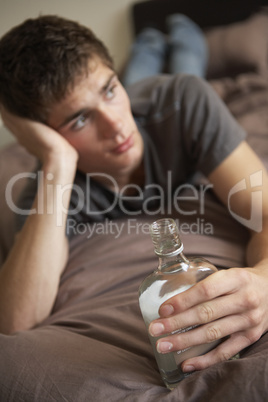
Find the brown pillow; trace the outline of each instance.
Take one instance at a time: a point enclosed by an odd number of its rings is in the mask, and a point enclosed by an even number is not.
[[[218,78],[226,76],[230,76],[249,71],[253,71],[263,75],[267,75],[268,69],[268,8],[264,8],[263,11],[253,15],[248,19],[243,21],[224,26],[215,27],[208,30],[205,34],[207,39],[210,56],[209,59],[207,75],[208,78]]]
[[[15,221],[15,215],[8,205],[5,192],[6,191],[6,187],[10,179],[19,173],[31,172],[36,164],[36,159],[32,156],[21,146],[17,143],[15,143],[6,147],[0,151],[0,212],[0,267],[11,248],[14,241],[16,228]],[[26,178],[21,178],[15,181],[14,186],[12,186],[12,202],[16,203],[16,202],[23,187],[26,183]]]

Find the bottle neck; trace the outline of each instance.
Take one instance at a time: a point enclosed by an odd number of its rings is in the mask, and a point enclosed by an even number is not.
[[[155,253],[159,258],[159,269],[171,272],[173,269],[174,264],[174,270],[185,269],[189,266],[189,262],[183,254],[183,245],[180,238],[177,225],[173,219],[169,218],[164,218],[156,221],[150,226],[150,231],[154,247]]]
[[[182,251],[178,251],[177,253],[173,253],[162,255],[164,254],[157,254],[159,258],[159,261],[158,270],[163,271],[167,269],[167,267],[170,272],[172,271],[171,267],[175,267],[173,269],[177,271],[179,266],[179,269],[184,269],[186,270],[188,268],[190,263]]]

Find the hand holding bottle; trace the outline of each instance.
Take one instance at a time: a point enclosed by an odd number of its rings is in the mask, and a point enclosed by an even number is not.
[[[181,363],[189,358],[201,355],[214,348],[221,340],[217,339],[210,343],[204,342],[177,349],[167,340],[165,331],[166,329],[161,322],[150,325],[152,321],[159,317],[159,309],[162,303],[169,299],[173,296],[185,292],[192,287],[198,282],[216,272],[216,267],[206,260],[199,257],[194,257],[186,258],[183,252],[183,245],[180,240],[177,227],[173,219],[160,219],[152,224],[150,228],[156,255],[159,257],[159,265],[157,269],[142,282],[139,291],[139,302],[143,317],[147,328],[153,328],[153,332],[149,330],[149,336],[162,378],[168,388],[173,389],[185,376],[181,369]],[[174,328],[167,331],[169,333],[176,332],[176,334],[191,332],[196,323],[177,327],[175,322]],[[168,306],[163,310],[168,310]]]
[[[187,372],[203,369],[221,361],[227,360],[242,350],[258,340],[267,329],[267,314],[266,310],[268,287],[267,265],[263,262],[254,268],[234,268],[220,271],[206,278],[184,292],[174,296],[161,305],[159,312],[161,318],[151,323],[149,329],[151,336],[162,336],[186,327],[196,327],[190,331],[180,333],[161,338],[157,343],[157,352],[164,353],[185,349],[200,344],[213,342],[222,338],[228,337],[214,349],[203,355],[186,360],[182,364],[182,371]]]

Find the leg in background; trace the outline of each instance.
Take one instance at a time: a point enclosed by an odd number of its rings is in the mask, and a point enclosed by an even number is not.
[[[127,86],[148,77],[162,73],[165,64],[167,47],[166,36],[160,31],[154,28],[148,27],[143,30],[137,37],[132,47],[129,60],[126,67],[122,79],[123,86]]]
[[[205,77],[208,57],[208,51],[206,41],[202,30],[189,18],[181,14],[172,14],[167,19],[167,26],[169,34],[169,55],[168,72],[172,74],[179,73],[178,72],[196,75],[196,76]]]

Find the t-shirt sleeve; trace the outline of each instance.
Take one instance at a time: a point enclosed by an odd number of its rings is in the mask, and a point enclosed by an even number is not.
[[[178,74],[173,76],[169,75],[153,77],[132,86],[129,90],[134,116],[146,130],[152,140],[159,155],[159,161],[165,170],[173,170],[177,175],[180,181],[184,181],[196,171],[200,171],[207,176],[243,141],[246,135],[243,129],[233,117],[226,106],[208,82],[198,77],[184,74]]]
[[[189,76],[181,86],[182,94],[180,104],[180,117],[181,121],[180,125],[183,132],[183,139],[186,152],[196,170],[200,170],[203,174],[208,175],[245,139],[246,135],[244,130],[231,114],[226,106],[208,83],[196,77]]]

